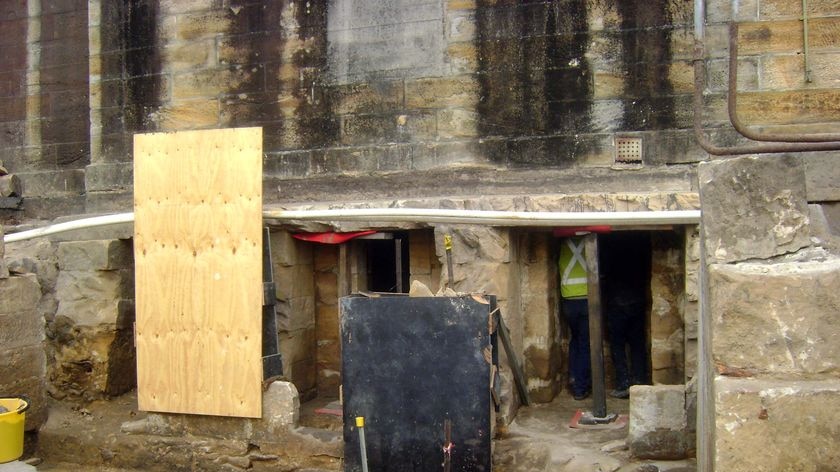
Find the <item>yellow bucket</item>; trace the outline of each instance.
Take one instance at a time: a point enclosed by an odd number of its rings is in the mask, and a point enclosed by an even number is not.
[[[0,463],[10,462],[19,458],[23,453],[23,448],[25,412],[30,406],[29,400],[24,397],[5,397],[0,399],[0,405],[9,411],[0,414]]]

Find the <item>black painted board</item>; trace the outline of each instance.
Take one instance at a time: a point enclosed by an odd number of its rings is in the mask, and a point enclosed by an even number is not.
[[[378,472],[429,471],[444,470],[445,421],[450,419],[452,448],[450,458],[450,472],[491,471],[491,449],[490,426],[491,400],[489,387],[490,369],[489,302],[479,297],[373,297],[349,296],[340,299],[342,350],[342,371],[345,456],[345,471],[362,471],[356,416],[365,416],[365,433],[369,470]]]

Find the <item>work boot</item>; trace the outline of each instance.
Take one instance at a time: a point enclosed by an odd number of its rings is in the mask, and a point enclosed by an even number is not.
[[[611,397],[616,398],[625,399],[629,398],[629,389],[624,388],[626,389],[618,389],[612,390],[609,394]]]
[[[588,391],[580,392],[574,392],[573,394],[573,398],[578,401],[586,399],[590,395],[590,391],[586,390]]]

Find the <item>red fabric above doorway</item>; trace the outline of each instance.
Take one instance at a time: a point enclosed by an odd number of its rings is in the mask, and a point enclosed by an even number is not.
[[[292,235],[295,238],[300,240],[325,244],[340,244],[355,238],[376,233],[374,230],[366,230],[368,231],[346,232],[331,232],[309,233],[296,233]]]

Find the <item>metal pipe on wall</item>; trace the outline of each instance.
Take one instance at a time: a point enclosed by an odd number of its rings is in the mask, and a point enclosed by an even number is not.
[[[794,142],[776,142],[735,146],[718,146],[709,141],[703,132],[702,121],[702,112],[704,107],[703,94],[706,73],[705,60],[706,53],[704,40],[705,36],[705,7],[704,0],[694,0],[694,9],[695,44],[694,53],[694,75],[693,124],[695,137],[702,148],[708,153],[717,156],[775,153],[825,151],[840,150],[840,140],[832,139],[834,135],[800,135],[812,137],[812,141],[803,140]],[[736,25],[735,50],[731,47],[733,43],[730,28],[730,42],[729,61],[730,67],[729,106],[732,107],[732,95],[737,92],[731,81],[733,68],[737,74],[737,27]],[[732,0],[732,11],[733,17],[731,25],[735,24],[738,7],[738,0]]]
[[[705,76],[706,72],[705,61],[705,47],[701,42],[695,41],[694,73],[695,77],[693,106],[694,110],[693,120],[695,137],[702,148],[710,154],[717,156],[776,153],[827,151],[840,150],[840,142],[798,142],[794,143],[778,142],[721,147],[711,143],[705,135],[702,128],[703,92],[705,85]]]
[[[840,133],[817,133],[813,134],[797,133],[789,133],[783,134],[758,132],[742,122],[737,113],[738,43],[738,35],[739,27],[737,22],[733,20],[729,26],[729,46],[730,50],[729,57],[728,90],[728,109],[729,119],[733,127],[742,135],[752,140],[759,141],[786,142],[800,143],[809,142],[835,142],[840,143]]]

